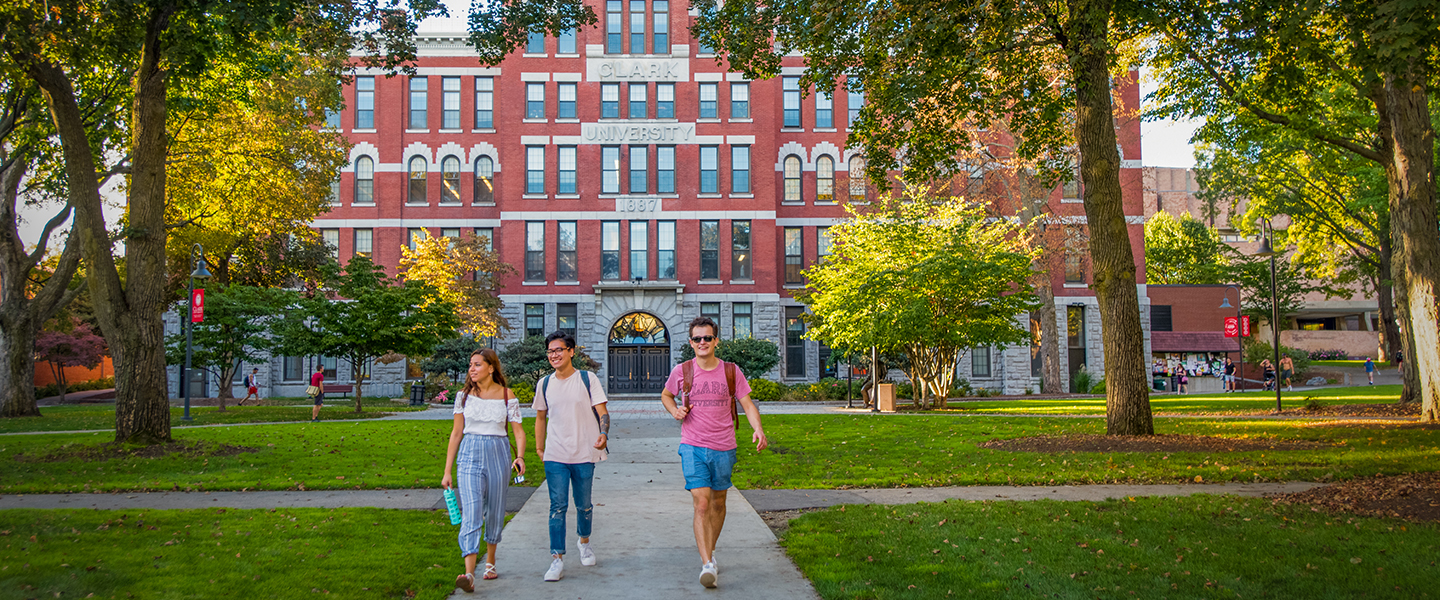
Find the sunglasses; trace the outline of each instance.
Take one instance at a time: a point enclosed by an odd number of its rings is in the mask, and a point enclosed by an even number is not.
[[[714,341],[716,337],[712,335],[705,335],[703,336],[694,336],[690,338],[691,341],[697,343],[710,342]]]

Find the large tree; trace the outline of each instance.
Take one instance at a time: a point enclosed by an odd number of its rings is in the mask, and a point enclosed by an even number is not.
[[[1168,115],[1203,116],[1219,126],[1238,118],[1256,119],[1376,163],[1385,171],[1393,253],[1391,272],[1407,353],[1404,398],[1422,401],[1422,420],[1440,420],[1440,257],[1434,176],[1435,128],[1428,98],[1435,86],[1437,51],[1440,47],[1440,10],[1426,0],[1378,0],[1370,3],[1327,0],[1228,2],[1224,0],[1170,0],[1143,4],[1147,19],[1159,34],[1155,65],[1166,84],[1156,96]]]
[[[886,199],[865,213],[853,212],[851,218],[831,228],[835,254],[805,271],[810,285],[799,296],[812,310],[813,325],[805,335],[847,352],[872,347],[905,354],[916,388],[915,403],[928,396],[940,407],[952,386],[956,360],[966,349],[1026,342],[1030,334],[1018,319],[1037,304],[1030,282],[1034,256],[1021,238],[1022,229],[1008,220],[989,220],[983,207],[957,198],[936,198],[923,189],[911,188],[904,199]]]
[[[474,337],[496,336],[510,325],[499,312],[502,306],[498,293],[503,278],[516,272],[512,266],[502,261],[498,253],[493,250],[489,239],[477,236],[466,236],[459,239],[423,236],[416,241],[416,248],[403,247],[399,268],[405,281],[426,283],[437,290],[437,297],[454,306],[461,323],[460,331]]]
[[[282,68],[300,54],[342,55],[354,49],[366,54],[359,62],[395,68],[414,57],[415,19],[444,10],[435,0],[383,0],[238,3],[208,0],[184,3],[167,0],[81,2],[77,0],[16,0],[0,6],[0,60],[7,75],[32,83],[41,92],[60,143],[71,208],[76,213],[73,234],[79,236],[96,315],[116,361],[116,441],[150,444],[171,439],[161,315],[168,305],[166,252],[167,232],[166,209],[171,107],[205,101],[227,91],[194,84],[218,80],[220,70],[257,79]],[[94,128],[84,107],[94,104],[88,82],[97,73],[124,73],[130,83],[124,94],[129,110],[125,142],[114,155],[93,143]],[[125,272],[122,277],[102,213],[101,182],[106,160],[119,155],[129,178],[125,187],[125,223],[116,240],[124,244]]]

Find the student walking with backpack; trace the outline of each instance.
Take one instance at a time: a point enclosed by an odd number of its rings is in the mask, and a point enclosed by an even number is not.
[[[573,367],[575,340],[569,333],[558,331],[546,337],[547,359],[555,371],[540,380],[533,405],[537,414],[535,422],[536,450],[543,462],[550,499],[549,533],[552,562],[544,577],[545,581],[557,581],[562,578],[564,568],[566,516],[568,509],[567,496],[573,495],[577,516],[577,548],[582,566],[593,566],[598,561],[590,545],[593,515],[591,492],[596,463],[605,459],[610,419],[606,406],[607,399],[597,376]]]
[[[508,387],[496,351],[485,347],[471,355],[465,384],[455,401],[453,426],[447,448],[447,457],[441,484],[447,491],[452,485],[452,467],[458,463],[458,492],[462,514],[458,540],[466,570],[456,578],[456,587],[468,593],[474,592],[475,574],[482,528],[487,551],[482,578],[488,580],[498,578],[495,553],[503,531],[510,471],[514,469],[523,475],[525,471],[524,455],[526,442],[518,400]],[[513,460],[506,430],[507,422],[515,437],[515,456]]]
[[[679,452],[687,489],[692,495],[694,536],[702,562],[699,582],[707,588],[718,587],[718,574],[714,551],[726,517],[726,498],[736,457],[737,403],[742,406],[752,430],[752,440],[759,452],[767,446],[758,409],[749,396],[751,390],[743,373],[734,364],[720,360],[715,354],[718,338],[718,328],[712,319],[700,316],[689,324],[689,341],[696,358],[674,367],[661,396],[663,406],[681,425],[681,442]]]
[[[247,389],[247,396],[238,403],[242,405],[252,397],[259,401],[258,390],[258,368],[253,368],[251,373],[245,376],[245,385]]]

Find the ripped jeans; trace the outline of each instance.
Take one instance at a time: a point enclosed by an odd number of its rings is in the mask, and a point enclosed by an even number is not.
[[[550,543],[550,551],[552,555],[564,555],[566,546],[565,536],[566,516],[568,510],[567,491],[572,489],[577,511],[577,535],[582,538],[588,538],[591,534],[593,511],[591,500],[591,492],[595,467],[595,463],[580,463],[576,464],[544,461],[546,484],[549,491],[550,501],[549,529]]]

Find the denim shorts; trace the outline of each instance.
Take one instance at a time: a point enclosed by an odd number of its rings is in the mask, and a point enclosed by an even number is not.
[[[678,452],[681,458],[682,469],[686,482],[685,489],[709,488],[713,490],[726,490],[732,487],[731,477],[736,458],[736,450],[720,451],[681,443]]]

